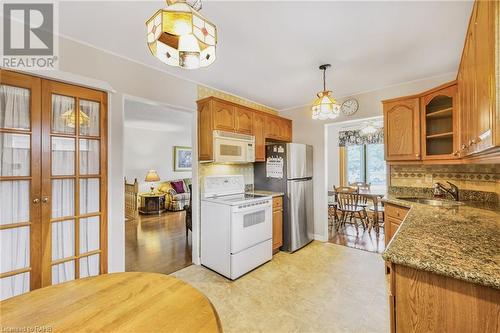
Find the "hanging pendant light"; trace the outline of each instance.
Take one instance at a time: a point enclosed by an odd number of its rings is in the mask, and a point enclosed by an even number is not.
[[[167,0],[167,7],[159,10],[146,22],[148,46],[153,55],[168,65],[189,69],[194,69],[208,66],[214,62],[216,57],[216,53],[217,33],[215,25],[202,16],[198,11],[201,7],[201,1],[197,0],[194,4],[187,3],[186,0]]]
[[[60,116],[62,120],[65,125],[66,126],[70,128],[75,128],[76,124],[76,115],[75,111],[71,109],[61,114]],[[85,127],[89,125],[90,118],[87,114],[80,110],[79,115],[79,126],[81,127]]]
[[[338,117],[340,113],[340,105],[338,105],[335,99],[331,95],[331,91],[326,90],[326,70],[332,65],[328,64],[324,64],[319,67],[320,70],[323,70],[323,91],[318,93],[317,96],[318,97],[315,101],[312,107],[312,119],[324,120],[327,119],[334,119]]]
[[[363,126],[359,131],[359,132],[362,136],[366,136],[373,135],[378,132],[379,128],[377,128],[373,122],[369,122]]]

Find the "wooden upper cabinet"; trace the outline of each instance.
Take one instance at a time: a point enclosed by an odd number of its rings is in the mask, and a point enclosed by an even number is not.
[[[214,130],[233,131],[235,130],[235,119],[236,107],[231,104],[216,100],[213,100],[213,126]]]
[[[385,157],[386,161],[408,160],[421,160],[420,139],[420,126],[419,97],[416,98],[404,99],[393,101],[388,101],[384,103],[384,115],[385,153]]]
[[[267,117],[265,114],[258,112],[254,112],[253,130],[253,134],[255,137],[255,161],[265,161],[265,126]]]
[[[254,113],[252,110],[241,107],[236,107],[235,116],[235,130],[237,133],[248,134],[250,135],[253,134],[253,129]]]
[[[219,130],[251,135],[255,135],[255,140],[256,152],[255,150],[256,161],[265,161],[265,147],[266,139],[269,139],[290,142],[292,137],[292,121],[278,116],[259,111],[240,105],[213,97],[209,97],[197,101],[198,107],[198,156],[200,161],[213,161],[213,130]]]
[[[282,127],[282,135],[283,141],[290,142],[292,141],[292,121],[288,119],[283,118],[282,121],[283,122]]]
[[[425,95],[421,99],[421,123],[422,133],[421,137],[422,151],[422,157],[424,160],[439,159],[451,159],[459,157],[459,150],[457,100],[457,86],[454,82],[452,85],[443,87],[443,88]]]
[[[496,108],[495,101],[495,25],[495,1],[477,1],[476,7],[474,24],[475,32],[474,38],[475,48],[475,92],[476,96],[475,105],[476,112],[474,133],[472,133],[471,143],[473,146],[473,152],[480,152],[486,149],[491,148],[494,144],[492,135],[493,123],[493,114]]]
[[[467,157],[471,155],[475,157],[495,152],[495,148],[500,147],[500,107],[497,100],[500,96],[500,85],[498,81],[500,64],[500,51],[496,45],[500,45],[500,30],[495,28],[500,24],[500,6],[498,1],[476,1],[473,10],[467,33],[458,75],[459,119],[460,157]]]
[[[281,139],[280,133],[280,129],[281,123],[280,118],[273,116],[268,116],[267,119],[265,128],[265,132],[266,138],[274,139],[279,140]]]
[[[198,103],[198,153],[200,161],[213,160],[213,137],[212,118],[211,101],[206,101],[204,102]]]

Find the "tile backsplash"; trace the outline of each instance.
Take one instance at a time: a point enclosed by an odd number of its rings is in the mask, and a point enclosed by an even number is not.
[[[399,165],[391,166],[390,173],[390,186],[395,187],[403,187],[432,188],[433,184],[437,182],[445,183],[449,181],[455,184],[462,190],[477,191],[495,193],[497,197],[500,196],[500,164],[476,164],[474,165]]]
[[[204,163],[199,163],[199,176],[201,187],[202,189],[203,185],[205,176],[214,175],[243,175],[245,180],[245,184],[249,187],[253,187],[254,181],[254,168],[252,163],[242,164],[226,164]]]

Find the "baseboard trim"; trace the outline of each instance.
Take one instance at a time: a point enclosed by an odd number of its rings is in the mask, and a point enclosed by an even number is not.
[[[328,237],[324,236],[325,235],[314,234],[313,236],[314,240],[320,241],[322,242],[326,242],[328,241]]]

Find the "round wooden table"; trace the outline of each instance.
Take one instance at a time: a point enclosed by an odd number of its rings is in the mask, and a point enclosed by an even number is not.
[[[207,298],[193,287],[178,279],[167,275],[151,273],[129,272],[100,275],[43,288],[0,302],[0,328],[4,331],[19,328],[27,332],[181,332],[222,332],[220,321],[216,310]]]

